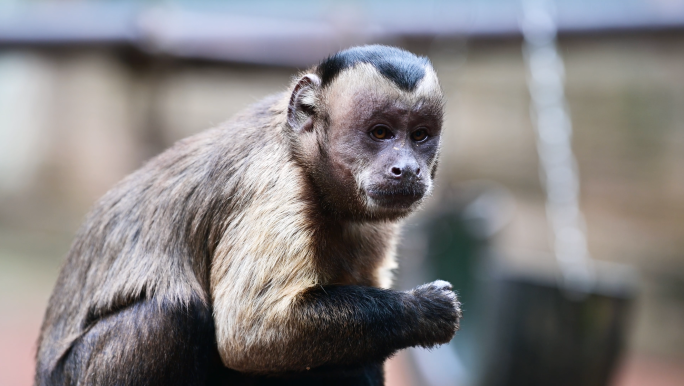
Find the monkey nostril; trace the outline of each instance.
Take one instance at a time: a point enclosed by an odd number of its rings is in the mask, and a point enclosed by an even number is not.
[[[421,169],[419,167],[416,171],[416,176],[420,176]]]
[[[392,166],[391,171],[395,176],[400,176],[402,173],[401,169],[397,167],[393,167]]]

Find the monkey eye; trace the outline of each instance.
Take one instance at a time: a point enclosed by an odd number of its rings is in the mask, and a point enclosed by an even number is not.
[[[382,140],[387,139],[392,137],[392,134],[388,127],[383,125],[376,125],[370,133],[371,136],[376,139]]]
[[[428,134],[426,129],[421,128],[413,132],[411,135],[412,140],[417,141],[415,142],[420,142],[424,140],[428,137]]]

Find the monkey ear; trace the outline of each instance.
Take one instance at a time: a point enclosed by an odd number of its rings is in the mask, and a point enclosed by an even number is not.
[[[301,132],[311,130],[313,126],[313,116],[316,110],[316,92],[321,82],[319,77],[314,74],[305,74],[298,82],[294,88],[290,100],[288,108],[287,121],[290,127],[296,132]]]

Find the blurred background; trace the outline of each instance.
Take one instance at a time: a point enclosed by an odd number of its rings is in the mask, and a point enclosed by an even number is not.
[[[348,46],[372,43],[392,44],[431,58],[447,98],[442,158],[435,194],[423,212],[409,220],[403,232],[397,287],[403,289],[437,278],[451,280],[464,302],[463,325],[452,344],[435,350],[405,350],[387,364],[388,385],[577,385],[648,386],[684,385],[684,0],[606,0],[260,1],[3,1],[0,7],[0,385],[31,385],[37,335],[47,300],[75,232],[92,203],[120,179],[177,140],[217,124],[266,95],[284,90],[297,72]],[[575,152],[565,156],[568,198],[579,203],[575,224],[580,261],[589,273],[572,282],[560,256],[559,231],[550,215],[548,159],[568,148],[545,146],[541,113],[546,107],[561,112],[563,132]],[[539,101],[539,85],[555,83],[553,104]],[[534,67],[535,52],[551,53],[552,67]]]

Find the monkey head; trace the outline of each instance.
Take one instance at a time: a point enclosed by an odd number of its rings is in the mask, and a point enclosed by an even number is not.
[[[437,164],[443,116],[443,96],[435,73],[428,60],[396,48],[375,45],[355,48],[340,52],[326,60],[299,78],[293,89],[288,108],[288,125],[292,130],[292,139],[297,157],[304,165],[327,211],[343,218],[374,220],[389,220],[402,217],[414,210],[431,191]]]

